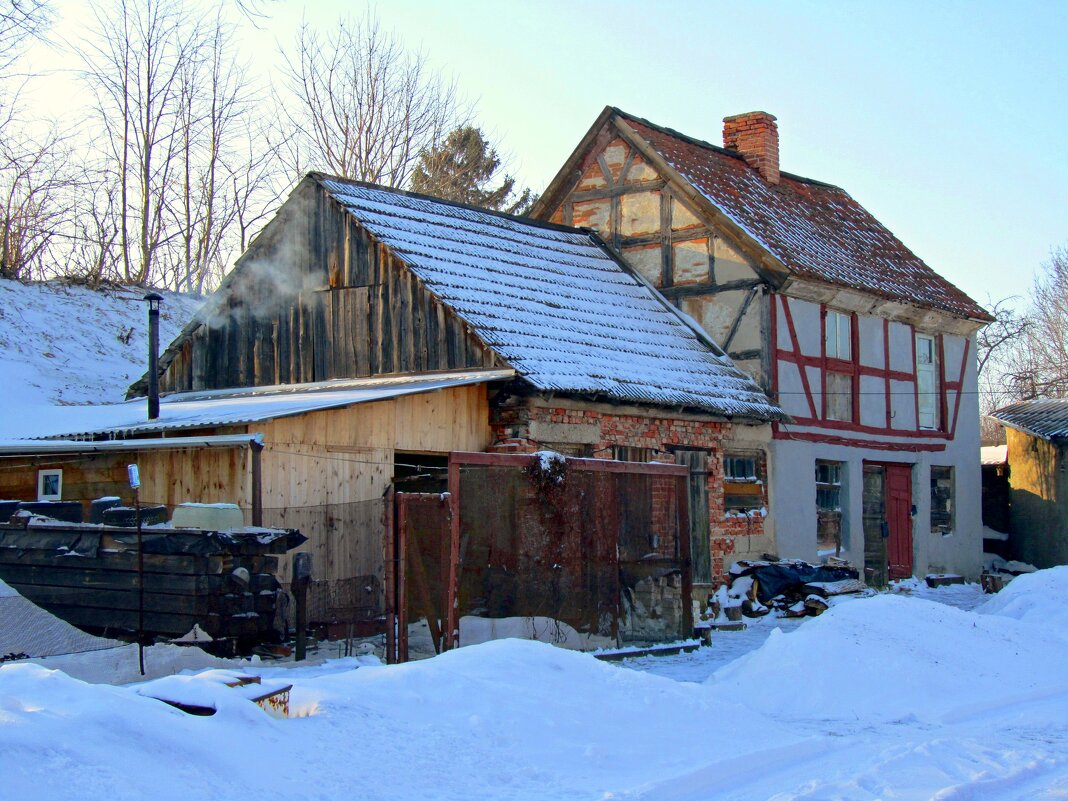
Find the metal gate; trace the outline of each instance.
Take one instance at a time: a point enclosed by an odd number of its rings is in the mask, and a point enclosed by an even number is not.
[[[500,636],[531,636],[577,647],[673,639],[692,633],[692,583],[688,507],[689,470],[686,466],[565,458],[555,454],[515,455],[453,453],[449,465],[449,492],[446,496],[396,494],[392,551],[387,561],[396,567],[387,592],[391,599],[389,659],[402,661],[409,656],[409,630],[417,622],[427,626],[436,651]]]

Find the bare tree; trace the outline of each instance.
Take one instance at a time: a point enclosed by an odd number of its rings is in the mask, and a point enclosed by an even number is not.
[[[263,136],[259,100],[233,50],[234,29],[219,16],[196,15],[195,8],[178,0],[118,0],[113,8],[97,7],[98,32],[95,41],[82,52],[86,67],[83,75],[95,93],[97,120],[103,130],[102,171],[115,179],[115,191],[96,194],[115,217],[115,227],[105,223],[106,213],[93,214],[93,224],[102,238],[94,252],[100,258],[111,252],[108,243],[112,226],[118,231],[118,274],[123,281],[135,283],[161,282],[185,290],[202,291],[220,277],[237,245],[244,246],[250,227],[263,216],[251,210],[276,182],[277,144]]]
[[[1032,287],[1030,307],[1026,315],[1026,334],[1013,349],[1005,373],[1015,395],[1020,399],[1068,397],[1068,245],[1053,250],[1049,259],[1036,276]]]
[[[62,237],[68,210],[59,196],[73,183],[67,175],[66,152],[62,138],[54,127],[38,138],[19,133],[18,123],[9,116],[0,142],[0,278],[21,279],[40,277],[46,272],[45,257],[57,237]]]
[[[42,37],[51,25],[54,13],[48,0],[1,0],[0,5],[0,76],[8,76],[16,62],[21,56],[28,41]]]
[[[395,34],[383,31],[375,17],[369,15],[361,21],[346,19],[325,35],[304,23],[297,35],[293,52],[285,54],[290,88],[297,103],[285,104],[292,129],[304,132],[291,154],[290,165],[300,171],[307,165],[353,179],[400,187],[407,185],[420,153],[438,143],[446,133],[461,124],[467,116],[453,83],[444,81],[431,68],[423,55],[406,50]]]

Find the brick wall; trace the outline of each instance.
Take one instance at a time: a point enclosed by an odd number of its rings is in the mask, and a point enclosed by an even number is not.
[[[723,485],[723,453],[729,446],[732,427],[729,423],[679,417],[660,417],[642,413],[614,413],[573,401],[545,402],[514,399],[509,405],[493,407],[490,420],[496,442],[491,449],[498,452],[531,453],[540,450],[574,451],[579,447],[592,458],[612,458],[612,446],[629,446],[650,449],[654,461],[674,462],[673,449],[678,447],[707,449],[710,453],[708,464],[709,532],[711,546],[713,582],[717,582],[725,577],[736,553],[751,550],[746,544],[739,546],[740,538],[764,537],[764,519],[761,515],[725,517]],[[762,504],[767,507],[766,484]],[[555,441],[545,438],[545,432],[555,437]],[[543,434],[536,440],[532,434]]]

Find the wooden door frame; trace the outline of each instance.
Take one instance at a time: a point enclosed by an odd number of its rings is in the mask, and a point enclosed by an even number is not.
[[[915,506],[915,495],[913,486],[917,464],[912,462],[885,461],[864,459],[862,463],[862,470],[866,467],[870,466],[882,468],[884,472],[883,490],[884,494],[884,519],[890,530],[887,539],[887,576],[889,581],[899,577],[891,575],[889,560],[891,551],[890,542],[896,536],[891,525],[890,514],[888,468],[907,470],[909,478],[908,482],[909,492],[908,528],[907,533],[909,542],[908,553],[909,563],[908,568],[909,574],[906,578],[914,575],[916,562],[915,545],[916,541],[914,516],[911,511]]]

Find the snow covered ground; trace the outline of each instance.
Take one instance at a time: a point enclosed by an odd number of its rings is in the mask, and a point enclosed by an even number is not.
[[[25,414],[32,416],[36,407],[122,401],[128,386],[145,372],[147,364],[147,306],[142,300],[144,291],[127,288],[108,288],[98,291],[55,283],[24,284],[0,278],[0,407],[9,421]],[[165,292],[161,310],[161,352],[192,316],[203,300],[198,297]]]
[[[246,671],[292,683],[291,720],[275,720],[218,683],[218,674],[167,680],[166,690],[210,701],[219,711],[212,717],[191,717],[143,695],[155,689],[89,684],[29,663],[0,666],[0,797],[16,799],[421,799],[935,799],[1051,799],[1068,797],[1068,636],[1062,611],[1068,607],[1067,567],[1019,577],[999,596],[984,600],[974,586],[898,592],[843,603],[786,631],[763,623],[749,631],[764,638],[758,648],[718,666],[702,665],[676,681],[632,661],[616,665],[540,643],[506,640],[471,646],[420,662],[386,668],[365,657],[300,668],[249,666]],[[698,666],[717,646],[689,657]]]

